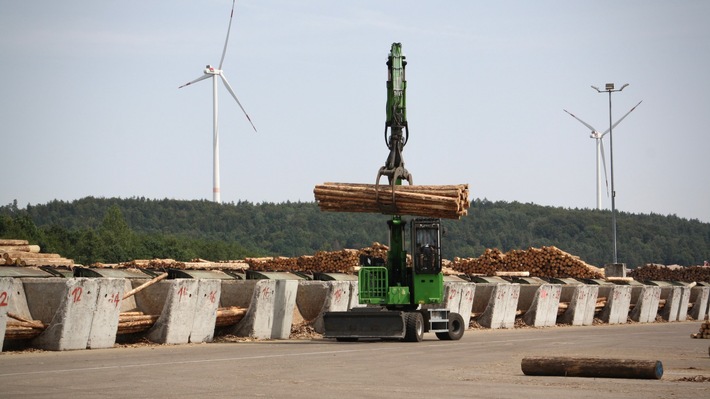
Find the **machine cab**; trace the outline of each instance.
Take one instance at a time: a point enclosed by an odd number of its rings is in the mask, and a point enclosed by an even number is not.
[[[414,274],[437,274],[441,272],[441,245],[440,219],[425,219],[420,218],[412,220],[411,224],[412,231],[411,234],[412,255],[414,270]]]

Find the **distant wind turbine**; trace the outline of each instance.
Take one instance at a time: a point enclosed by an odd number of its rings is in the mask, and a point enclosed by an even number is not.
[[[591,130],[591,134],[590,137],[596,140],[596,167],[597,189],[597,209],[601,210],[601,203],[602,199],[601,190],[601,169],[603,166],[608,196],[609,191],[607,173],[604,153],[603,138],[609,133],[610,129],[613,129],[635,109],[643,102],[641,101],[637,104],[622,117],[617,121],[608,129],[602,133],[599,133],[597,129],[568,111],[563,110]]]
[[[233,16],[235,0],[233,0],[228,29],[220,62],[219,67],[215,69],[212,65],[207,65],[203,72],[202,76],[179,87],[182,88],[211,77],[213,81],[213,201],[221,204],[220,187],[219,164],[219,143],[218,116],[217,77],[221,78],[226,88],[235,100],[253,128],[255,132],[257,131],[249,116],[235,94],[223,73],[222,68],[226,53]]]

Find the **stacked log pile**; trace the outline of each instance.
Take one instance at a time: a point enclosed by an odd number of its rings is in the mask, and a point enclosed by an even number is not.
[[[486,249],[479,258],[455,258],[451,266],[455,270],[464,274],[493,276],[501,272],[529,272],[529,276],[564,278],[603,278],[602,270],[586,263],[579,258],[553,246],[546,246],[539,248],[530,248],[526,250],[513,250],[503,253],[496,248],[492,249]]]
[[[349,249],[342,249],[344,250],[328,252],[322,251],[315,254],[314,258],[317,265],[317,270],[313,270],[316,272],[337,273],[352,273],[359,264],[359,256],[357,250]]]
[[[691,334],[691,338],[693,338],[710,339],[710,321],[706,320],[701,324],[699,332],[694,334]]]
[[[370,256],[376,258],[387,259],[389,248],[387,245],[378,242],[374,242],[370,247],[366,247],[359,250],[359,255]]]
[[[407,185],[395,186],[394,193],[394,202],[392,188],[388,185],[380,185],[379,189],[373,184],[333,183],[325,183],[314,187],[314,194],[321,211],[379,213],[453,219],[458,219],[466,214],[470,205],[469,198],[468,185],[431,185],[427,186]]]
[[[74,264],[73,260],[64,258],[58,254],[48,253],[40,253],[40,247],[37,245],[30,245],[28,241],[24,240],[6,239],[0,239],[0,265],[13,266],[43,266],[66,267],[72,267]]]
[[[297,258],[279,257],[263,257],[259,258],[246,258],[245,261],[249,266],[249,270],[260,271],[295,271],[297,268]]]
[[[668,266],[648,264],[641,267],[636,268],[629,271],[628,275],[638,281],[654,280],[659,281],[668,281],[697,282],[710,282],[710,267],[706,266],[692,266],[688,267],[676,266]]]

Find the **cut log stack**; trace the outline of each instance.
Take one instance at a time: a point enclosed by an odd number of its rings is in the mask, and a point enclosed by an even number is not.
[[[387,245],[378,242],[374,242],[370,247],[366,247],[359,250],[359,255],[368,256],[376,258],[387,259],[389,248]]]
[[[706,320],[701,324],[699,332],[694,334],[691,334],[691,338],[693,338],[710,339],[710,321]]]
[[[379,189],[373,184],[333,183],[325,183],[314,187],[314,195],[319,207],[323,211],[377,213],[431,217],[435,218],[458,219],[466,214],[470,205],[469,198],[468,185],[402,185],[394,187],[394,202],[392,188],[388,184],[380,185]]]
[[[342,249],[344,250],[327,252],[323,251],[316,253],[314,257],[317,267],[316,272],[335,273],[353,273],[359,264],[359,256],[357,250],[349,249]]]
[[[530,248],[526,250],[513,250],[503,253],[496,248],[488,249],[478,258],[455,258],[451,266],[454,270],[471,275],[478,275],[493,276],[500,272],[529,272],[529,276],[542,277],[569,278],[604,278],[601,269],[588,264],[577,257],[553,246],[546,246],[539,248]]]
[[[0,265],[13,266],[42,266],[65,267],[72,267],[74,264],[73,260],[64,258],[58,254],[48,253],[40,253],[40,247],[37,245],[30,245],[28,241],[24,240],[8,239],[0,239]]]
[[[652,264],[648,264],[641,267],[636,268],[629,271],[628,275],[638,281],[644,281],[648,280],[657,281],[668,281],[697,282],[710,282],[710,267],[706,266],[692,266],[688,267],[676,266],[668,266]]]
[[[250,270],[257,271],[264,271],[268,272],[275,271],[294,271],[297,267],[297,258],[279,257],[262,257],[260,258],[246,258],[245,260],[248,265]]]

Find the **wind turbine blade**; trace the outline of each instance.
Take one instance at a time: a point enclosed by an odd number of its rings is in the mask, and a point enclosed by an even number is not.
[[[212,76],[212,75],[207,74],[203,74],[203,75],[196,79],[180,86],[178,87],[181,88],[182,88],[200,81],[208,78]]]
[[[607,196],[609,197],[609,186],[607,172],[605,158],[604,152],[605,154],[605,152],[603,144],[603,140],[599,137],[600,142],[600,146],[602,162],[603,167],[604,171],[605,180],[607,192]]]
[[[641,101],[632,108],[622,117],[615,123],[611,126],[611,130],[612,129],[614,128],[624,119],[634,110],[640,105],[642,101]],[[610,129],[608,129],[603,133],[602,133],[601,137],[605,136],[610,130]]]
[[[233,14],[235,5],[235,0],[233,0],[232,10],[231,10],[229,23],[223,51],[218,69],[221,70],[225,58],[227,47],[228,42],[233,18]]]
[[[577,120],[590,129],[591,129],[592,132],[596,132],[597,131],[594,127],[587,123],[582,120],[573,114],[568,111],[563,109],[563,110]]]
[[[243,106],[241,104],[233,90],[223,74],[219,74],[222,79],[225,86],[229,92],[235,100],[241,109],[251,125],[255,131],[256,132],[258,131],[257,130]]]

